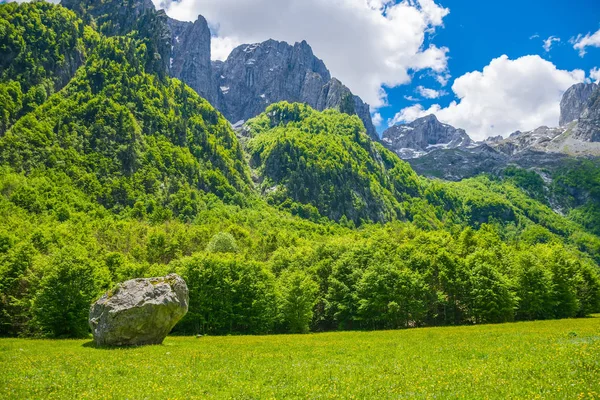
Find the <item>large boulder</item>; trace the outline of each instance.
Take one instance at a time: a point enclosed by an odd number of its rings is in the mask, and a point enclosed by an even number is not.
[[[188,311],[189,295],[187,285],[181,277],[175,274],[171,274],[165,277],[129,280],[118,285],[93,304],[90,310],[89,323],[97,346],[128,346],[161,344],[165,338],[175,325]]]

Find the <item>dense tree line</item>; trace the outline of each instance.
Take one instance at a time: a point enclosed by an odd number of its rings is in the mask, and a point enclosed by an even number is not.
[[[110,214],[91,219],[87,212],[69,211],[69,220],[52,213],[32,214],[3,198],[0,205],[7,222],[0,238],[0,327],[2,335],[43,335],[66,337],[86,335],[88,305],[118,282],[135,277],[160,275],[175,272],[184,277],[190,290],[190,311],[174,330],[181,334],[235,334],[322,331],[344,329],[389,329],[424,326],[484,323],[586,316],[600,308],[600,277],[597,265],[593,260],[556,237],[534,234],[531,228],[520,230],[509,240],[505,239],[506,226],[486,223],[479,228],[425,231],[407,222],[363,226],[360,230],[345,228],[333,223],[319,224],[293,217],[264,204],[249,210],[218,201],[193,225],[175,221],[153,225],[145,221],[116,219]]]
[[[418,177],[408,164],[369,139],[358,117],[333,110],[318,112],[305,105],[278,103],[247,124],[240,141],[222,115],[184,84],[156,73],[152,64],[155,53],[150,36],[104,37],[60,7],[38,2],[0,5],[0,61],[23,58],[28,63],[8,62],[0,74],[3,130],[0,134],[0,336],[80,337],[88,335],[87,316],[90,304],[120,281],[177,272],[186,279],[190,292],[190,311],[174,330],[181,334],[236,334],[323,331],[343,329],[387,329],[587,316],[600,310],[600,241],[586,213],[563,217],[549,208],[550,202],[535,196],[541,187],[537,177],[525,171],[509,170],[500,178],[483,176],[454,184]],[[74,48],[81,56],[81,66],[71,74],[61,91],[55,92],[64,63]],[[23,100],[34,87],[50,82],[52,88],[25,110]],[[586,164],[586,189],[595,200],[595,164]],[[565,171],[561,178],[566,188],[578,178]],[[41,40],[27,32],[34,21]]]

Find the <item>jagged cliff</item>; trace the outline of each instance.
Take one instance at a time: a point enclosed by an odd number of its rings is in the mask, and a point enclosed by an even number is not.
[[[406,159],[417,158],[437,149],[446,149],[465,148],[474,143],[464,130],[455,128],[447,124],[441,123],[433,114],[425,117],[417,119],[409,124],[398,124],[384,131],[382,138],[383,143],[390,149],[395,152],[402,158]]]
[[[371,137],[377,140],[377,134],[371,120],[369,106],[358,97],[353,95],[350,90],[339,81],[331,76],[323,61],[316,57],[307,42],[303,41],[292,46],[285,42],[270,40],[261,43],[240,46],[234,49],[225,62],[213,62],[214,76],[218,86],[218,96],[213,102],[231,122],[245,121],[263,112],[268,105],[281,101],[297,102],[304,103],[318,110],[333,108],[341,109],[347,96],[351,103],[350,110],[343,110],[349,113],[356,113],[362,121]]]
[[[271,40],[260,43],[240,46],[233,51],[225,62],[211,61],[211,33],[206,19],[200,15],[194,23],[174,20],[161,11],[156,10],[151,0],[109,0],[104,2],[63,0],[61,4],[77,12],[86,20],[95,24],[101,32],[109,36],[126,34],[135,31],[136,35],[149,40],[149,62],[153,65],[152,70],[160,75],[165,74],[182,80],[221,111],[232,124],[247,120],[260,114],[272,103],[284,101],[305,103],[318,110],[336,108],[351,114],[356,113],[363,122],[370,137],[378,141],[378,135],[372,122],[369,105],[365,103],[338,80],[332,77],[322,60],[315,56],[310,46],[305,41],[291,45],[287,43]]]
[[[588,84],[584,83],[580,83],[575,85],[574,85],[565,92],[562,98],[560,106],[561,110],[559,125],[563,126],[578,119],[587,107],[590,98],[595,89],[599,86],[593,83]]]

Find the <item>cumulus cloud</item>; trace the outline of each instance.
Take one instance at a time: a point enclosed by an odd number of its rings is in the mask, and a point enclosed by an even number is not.
[[[544,42],[543,47],[545,51],[545,52],[549,52],[555,42],[559,42],[562,40],[559,38],[554,36],[550,36],[550,37],[543,41]]]
[[[211,58],[214,60],[225,60],[234,48],[242,44],[242,41],[236,37],[213,37],[211,41]]]
[[[436,90],[428,88],[426,88],[423,86],[419,86],[416,88],[416,92],[421,96],[428,99],[435,99],[446,95],[448,93],[442,90]]]
[[[456,79],[451,89],[458,99],[445,108],[436,104],[427,109],[418,104],[401,110],[388,123],[409,122],[426,115],[435,114],[441,121],[466,130],[474,139],[481,140],[491,136],[506,135],[517,130],[530,130],[543,125],[557,126],[560,113],[560,102],[563,92],[574,84],[585,80],[585,72],[581,70],[566,71],[557,69],[554,64],[536,55],[526,56],[513,60],[504,55],[495,59],[481,71],[470,72]]]
[[[573,45],[574,49],[578,50],[581,57],[585,56],[586,52],[586,47],[600,47],[600,29],[594,33],[589,33],[585,36],[581,34],[576,37],[571,39],[570,41]]]
[[[200,13],[207,19],[215,36],[213,47],[213,59],[223,59],[236,44],[263,41],[271,38],[292,43],[305,40],[312,46],[316,55],[324,61],[332,73],[366,101],[376,108],[386,105],[386,94],[382,87],[394,87],[410,83],[412,74],[416,71],[426,70],[447,80],[447,54],[449,49],[431,44],[425,45],[428,35],[443,24],[443,19],[450,11],[431,0],[404,0],[398,3],[393,0],[188,0],[173,1],[154,0],[155,4],[164,8],[171,17],[183,20],[193,20]]]
[[[445,87],[451,78],[452,76],[448,73],[443,73],[435,76],[435,78],[442,87]]]
[[[375,127],[379,127],[381,126],[383,122],[383,118],[380,113],[374,113],[372,116],[372,121]]]
[[[600,68],[596,67],[591,70],[590,71],[590,80],[594,82],[600,84]]]

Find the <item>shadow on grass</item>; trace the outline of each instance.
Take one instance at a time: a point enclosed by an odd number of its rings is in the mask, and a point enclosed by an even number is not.
[[[93,340],[82,344],[82,347],[95,349],[100,350],[130,350],[137,349],[143,347],[147,347],[162,346],[162,344],[137,345],[123,346],[101,346],[97,345]]]

